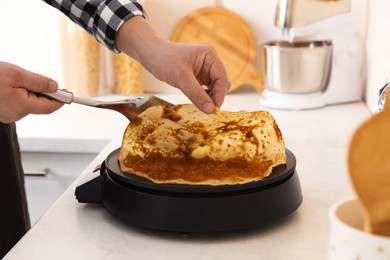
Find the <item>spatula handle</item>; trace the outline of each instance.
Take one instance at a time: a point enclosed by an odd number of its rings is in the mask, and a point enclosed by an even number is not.
[[[73,93],[63,89],[58,89],[56,92],[52,93],[39,93],[40,95],[48,97],[55,100],[59,101],[63,103],[69,104],[73,102],[74,95]]]

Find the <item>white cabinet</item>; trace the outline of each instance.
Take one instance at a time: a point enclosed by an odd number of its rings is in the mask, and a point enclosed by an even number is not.
[[[96,157],[97,153],[63,153],[41,152],[22,152],[22,161],[24,170],[26,173],[33,172],[38,175],[30,176],[26,174],[25,182],[28,204],[30,214],[31,224],[34,225],[35,223],[53,204],[64,192],[76,178],[90,163]],[[39,175],[40,172],[45,170],[46,168],[47,174],[43,175]]]

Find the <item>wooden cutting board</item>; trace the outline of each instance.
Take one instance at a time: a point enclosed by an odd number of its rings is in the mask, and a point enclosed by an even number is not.
[[[185,43],[207,44],[213,46],[216,50],[219,56],[225,65],[232,84],[230,90],[230,92],[235,90],[241,86],[248,85],[254,87],[257,91],[262,92],[263,86],[261,78],[256,69],[257,47],[255,35],[246,21],[240,15],[221,7],[206,7],[195,11],[184,17],[179,23],[174,30],[171,40],[176,42]]]

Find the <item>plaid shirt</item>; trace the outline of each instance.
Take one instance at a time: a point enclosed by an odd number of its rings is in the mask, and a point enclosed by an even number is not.
[[[76,23],[83,27],[88,32],[93,35],[101,43],[114,52],[120,52],[116,49],[114,41],[116,33],[120,27],[125,21],[134,16],[139,15],[146,17],[146,15],[141,5],[135,0],[43,0],[48,4],[58,9]]]

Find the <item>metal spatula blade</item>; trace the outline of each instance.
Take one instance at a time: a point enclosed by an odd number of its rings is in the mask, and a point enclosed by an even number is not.
[[[138,115],[150,107],[159,105],[168,106],[172,106],[174,105],[166,101],[155,96],[149,95],[141,96],[122,100],[114,101],[100,101],[92,99],[80,97],[75,96],[72,92],[66,90],[60,89],[53,93],[40,93],[38,94],[67,104],[75,103],[94,107],[99,108],[110,109],[118,112],[122,114],[131,120]]]

